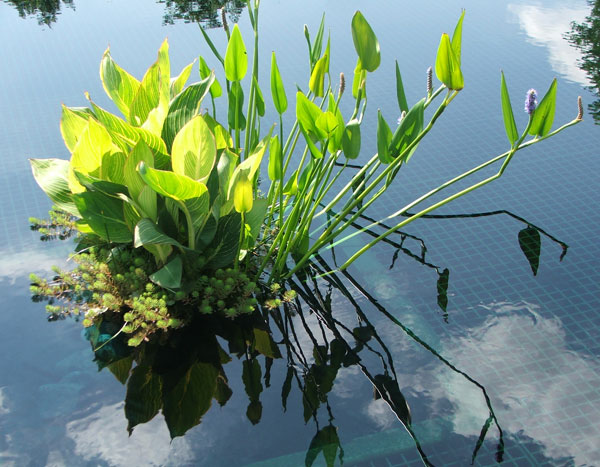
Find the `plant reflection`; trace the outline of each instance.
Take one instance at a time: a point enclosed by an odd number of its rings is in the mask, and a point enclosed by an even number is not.
[[[588,88],[600,97],[600,1],[596,0],[587,0],[592,8],[590,14],[586,18],[585,22],[579,23],[573,22],[571,31],[564,36],[570,43],[581,51],[582,57],[579,63],[580,68],[585,71],[588,77],[593,84]],[[588,110],[593,117],[596,124],[600,124],[600,99],[598,99],[588,105]]]
[[[484,387],[446,360],[432,347],[380,305],[349,273],[322,275],[331,269],[322,257],[317,257],[306,276],[289,281],[286,285],[297,293],[295,299],[273,308],[263,307],[260,313],[234,320],[202,315],[190,327],[172,333],[167,341],[132,350],[117,336],[118,326],[106,322],[101,329],[93,329],[88,333],[100,369],[106,367],[126,386],[125,413],[130,434],[136,425],[147,422],[162,410],[171,437],[181,436],[200,422],[214,400],[223,407],[233,394],[224,367],[235,357],[242,360],[242,379],[248,399],[246,415],[252,424],[260,423],[262,412],[260,397],[264,385],[269,387],[272,367],[276,361],[287,364],[286,376],[281,389],[282,406],[286,411],[288,398],[294,386],[301,392],[304,423],[313,420],[316,431],[306,453],[305,464],[310,467],[322,452],[329,467],[338,459],[342,464],[344,453],[335,423],[334,409],[328,400],[340,368],[357,367],[372,385],[375,399],[383,399],[411,436],[424,464],[431,465],[413,428],[410,408],[401,390],[391,352],[349,289],[353,287],[388,320],[453,371],[463,376],[483,392],[489,413],[473,452],[474,460],[490,428],[494,426],[499,431],[498,457],[501,461],[504,447],[503,435]],[[332,305],[334,295],[348,301],[355,311],[354,325],[337,318]],[[374,356],[380,364],[364,364]],[[220,345],[219,339],[227,343],[227,350]],[[264,366],[259,361],[258,356],[264,356]],[[309,325],[316,317],[317,327]],[[298,337],[302,334],[308,336],[308,341]]]
[[[75,6],[72,0],[4,0],[4,2],[16,8],[20,17],[25,18],[29,16],[34,16],[37,18],[38,24],[48,26],[57,21],[58,16],[61,12],[61,7],[64,5],[75,10]]]
[[[163,24],[173,24],[177,21],[183,21],[187,23],[197,23],[203,27],[210,28],[217,28],[223,25],[222,19],[226,15],[236,23],[246,4],[245,0],[156,0],[157,3],[164,4],[165,12],[163,18]],[[16,8],[20,17],[24,18],[35,16],[39,24],[49,26],[56,22],[61,12],[61,7],[65,6],[75,10],[74,0],[2,0],[7,4]]]
[[[215,315],[200,315],[186,328],[173,331],[160,342],[148,342],[137,348],[129,347],[120,331],[122,323],[105,319],[99,328],[91,327],[86,330],[99,368],[108,368],[119,381],[127,386],[124,409],[130,435],[137,425],[149,422],[161,411],[172,439],[182,435],[201,422],[214,400],[223,407],[234,394],[224,367],[235,358],[241,362],[241,378],[248,400],[246,415],[251,424],[258,424],[262,417],[261,393],[271,385],[271,371],[286,373],[281,389],[282,409],[286,411],[289,397],[295,387],[301,395],[304,423],[313,422],[316,432],[307,449],[304,463],[310,467],[322,453],[328,466],[344,461],[344,451],[335,422],[335,408],[328,400],[341,369],[354,367],[372,384],[374,400],[382,400],[409,434],[424,464],[432,465],[414,429],[410,407],[402,392],[392,353],[365,311],[366,305],[377,310],[377,326],[396,328],[442,363],[446,368],[477,388],[482,394],[487,412],[477,440],[472,448],[473,463],[492,428],[498,432],[496,452],[497,461],[501,463],[504,453],[504,436],[485,387],[442,355],[429,343],[392,314],[348,272],[335,273],[335,248],[330,249],[332,265],[322,256],[316,256],[308,268],[282,285],[287,291],[264,288],[259,297],[260,311],[231,320]],[[447,294],[450,271],[428,261],[426,243],[417,236],[399,232],[384,241],[395,250],[390,266],[392,269],[401,253],[435,271],[437,275],[437,301],[446,318]],[[447,219],[507,215],[525,225],[518,235],[519,244],[535,275],[539,264],[542,235],[561,246],[563,258],[569,246],[528,221],[507,211],[494,211],[481,213],[426,216],[431,219]],[[51,224],[32,219],[33,228],[51,234]],[[353,226],[363,230],[362,221],[372,223],[371,219],[361,215]],[[417,254],[406,245],[409,240],[419,245]],[[364,230],[368,235],[378,235],[373,230]],[[275,295],[285,299],[277,301]]]

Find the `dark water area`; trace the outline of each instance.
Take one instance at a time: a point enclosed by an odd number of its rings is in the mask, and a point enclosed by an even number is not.
[[[507,149],[500,105],[500,68],[506,75],[519,128],[527,122],[520,103],[529,87],[544,93],[553,77],[559,79],[555,127],[576,117],[576,98],[581,94],[586,110],[583,122],[552,139],[518,153],[502,179],[443,208],[438,217],[421,219],[368,253],[343,274],[295,282],[300,302],[287,306],[286,314],[265,310],[268,319],[236,322],[202,322],[167,346],[136,355],[116,341],[94,355],[88,333],[74,320],[47,323],[43,305],[30,301],[28,273],[50,276],[52,265],[69,266],[70,242],[43,242],[28,228],[28,216],[43,217],[51,205],[30,175],[28,157],[69,157],[59,132],[60,105],[85,106],[84,90],[101,106],[113,109],[101,86],[97,66],[108,44],[117,63],[139,77],[154,60],[160,43],[168,36],[173,69],[178,71],[201,54],[212,67],[218,65],[204,43],[197,25],[220,26],[222,1],[201,12],[197,2],[77,1],[52,3],[47,16],[37,3],[0,2],[0,63],[0,162],[0,295],[0,464],[9,466],[68,465],[244,465],[261,466],[344,465],[374,466],[437,465],[478,465],[600,465],[600,298],[598,185],[600,133],[593,117],[597,83],[593,73],[593,31],[572,30],[571,21],[583,24],[595,6],[584,1],[445,2],[267,1],[261,2],[261,79],[268,90],[270,52],[275,49],[289,97],[297,84],[306,87],[308,62],[302,25],[315,32],[324,11],[332,42],[331,72],[352,75],[356,60],[349,27],[353,12],[360,8],[379,37],[383,64],[368,82],[369,106],[363,130],[365,160],[375,150],[376,114],[378,107],[390,122],[396,118],[394,59],[399,61],[408,98],[412,103],[424,93],[426,68],[433,64],[440,33],[451,32],[463,6],[467,10],[463,35],[464,90],[415,154],[394,187],[369,215],[382,218],[439,183]],[[370,240],[365,233],[324,253],[321,273]],[[235,2],[225,2],[228,20],[238,22],[248,44],[251,32],[246,11]],[[221,28],[207,28],[209,36],[224,50],[225,36]],[[267,122],[278,118],[267,102]]]

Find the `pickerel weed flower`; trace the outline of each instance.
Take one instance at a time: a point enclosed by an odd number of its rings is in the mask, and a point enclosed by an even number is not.
[[[526,96],[525,105],[525,111],[529,114],[531,115],[534,111],[537,105],[537,93],[535,89],[531,89],[527,92]]]

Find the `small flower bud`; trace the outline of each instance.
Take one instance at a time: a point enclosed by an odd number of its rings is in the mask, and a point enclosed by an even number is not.
[[[525,109],[524,109],[527,113],[531,115],[534,111],[538,103],[536,99],[537,97],[537,93],[535,89],[531,89],[527,92],[526,96],[525,105]]]
[[[429,67],[427,70],[427,94],[428,96],[431,95],[433,89],[432,78],[432,67]]]
[[[340,73],[339,90],[339,96],[342,96],[344,92],[345,88],[345,76],[343,72]]]
[[[228,23],[226,17],[226,13],[225,8],[222,8],[221,11],[221,15],[223,26],[224,29],[227,34],[228,36],[229,34],[229,30]]]
[[[582,100],[581,96],[578,96],[577,103],[578,101],[578,113],[576,119],[577,120],[582,120],[583,116],[583,109]]]

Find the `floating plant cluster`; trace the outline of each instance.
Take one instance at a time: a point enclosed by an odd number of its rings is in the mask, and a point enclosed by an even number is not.
[[[104,319],[116,320],[133,347],[165,330],[182,326],[198,315],[218,313],[230,318],[255,312],[258,291],[286,281],[302,271],[322,249],[357,235],[354,222],[391,187],[403,166],[412,161],[420,143],[465,85],[461,64],[463,11],[452,35],[442,34],[434,69],[440,83],[435,90],[431,68],[424,97],[409,106],[397,62],[395,90],[401,119],[393,130],[379,110],[377,117],[377,154],[361,159],[362,124],[367,104],[367,77],[381,64],[380,45],[372,28],[360,12],[354,14],[350,28],[358,57],[348,92],[344,73],[334,82],[330,74],[331,40],[325,38],[323,20],[314,39],[305,27],[311,69],[306,89],[295,92],[295,123],[285,129],[283,116],[289,111],[288,98],[274,52],[271,59],[270,100],[279,117],[278,125],[262,125],[267,101],[259,83],[259,0],[247,0],[254,41],[253,54],[250,63],[240,28],[223,26],[229,42],[223,57],[206,32],[202,31],[215,60],[210,67],[204,56],[198,59],[199,82],[185,86],[196,67],[194,61],[172,78],[167,41],[160,46],[157,59],[139,81],[116,63],[107,49],[99,66],[103,87],[123,116],[118,116],[98,106],[89,94],[89,108],[62,107],[61,129],[71,160],[31,159],[34,177],[62,214],[48,225],[35,221],[45,232],[78,230],[79,243],[74,256],[79,266],[75,271],[60,271],[54,281],[32,277],[34,296],[51,298],[49,310],[53,316],[80,311],[84,324],[100,326]],[[430,190],[361,230],[384,229],[338,267],[343,271],[367,250],[414,220],[500,177],[517,151],[548,138],[581,120],[581,110],[575,119],[552,132],[556,98],[556,80],[536,107],[535,95],[530,91],[527,106],[529,121],[522,134],[517,129],[504,75],[501,76],[501,96],[504,121],[510,149]],[[498,172],[427,206],[428,199],[496,163],[502,164]],[[217,116],[216,98],[227,97],[227,116]],[[274,308],[292,296],[270,297],[266,307]],[[211,67],[215,64],[223,68],[225,79],[221,85]],[[213,112],[202,111],[210,99]],[[354,108],[350,115],[343,115],[342,108]],[[344,97],[354,105],[339,105]]]

